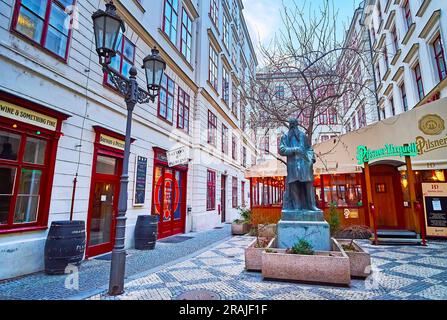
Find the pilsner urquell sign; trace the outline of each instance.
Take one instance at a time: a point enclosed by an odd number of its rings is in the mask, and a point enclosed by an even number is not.
[[[357,156],[358,164],[362,164],[366,162],[369,162],[376,159],[394,156],[418,156],[418,151],[416,143],[414,142],[410,144],[405,146],[396,146],[392,144],[385,144],[384,148],[373,150],[374,149],[369,149],[365,146],[361,145],[357,147]]]

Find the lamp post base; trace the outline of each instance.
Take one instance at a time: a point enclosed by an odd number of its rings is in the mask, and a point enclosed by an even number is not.
[[[125,267],[126,253],[124,249],[120,250],[115,250],[115,248],[112,252],[112,261],[115,262],[111,264],[110,280],[109,285],[109,289],[108,293],[112,296],[120,295],[124,293],[124,281]]]

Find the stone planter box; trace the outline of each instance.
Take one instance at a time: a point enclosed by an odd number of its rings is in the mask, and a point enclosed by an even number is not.
[[[271,239],[267,247],[265,248],[256,248],[255,246],[257,241],[255,238],[253,241],[245,250],[245,269],[248,271],[261,271],[262,269],[262,253],[265,249],[270,247],[275,240],[276,239],[266,238],[259,238],[262,240]]]
[[[349,251],[343,250],[350,259],[350,263],[351,277],[358,278],[367,278],[371,273],[371,259],[370,254],[358,245],[354,239],[353,245],[357,251]],[[352,241],[350,240],[342,239],[338,239],[339,245],[348,244]]]
[[[269,224],[267,225],[259,224],[257,227],[259,237],[272,238],[276,237],[277,228],[276,224]]]
[[[351,277],[350,272],[350,262],[349,258],[335,239],[331,239],[332,251],[316,251],[314,255],[305,255],[287,254],[285,249],[277,249],[273,248],[262,252],[262,275],[264,279],[287,280],[308,283],[328,284],[342,286],[349,286]]]
[[[247,223],[236,223],[234,222],[233,221],[231,231],[232,229],[232,235],[244,235],[251,231],[252,225]]]

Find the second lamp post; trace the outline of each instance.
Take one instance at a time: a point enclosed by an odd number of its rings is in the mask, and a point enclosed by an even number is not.
[[[110,66],[111,60],[116,54],[116,47],[120,32],[124,32],[125,28],[122,19],[116,14],[116,8],[111,1],[105,5],[107,6],[105,11],[99,9],[92,15],[96,47],[99,58],[99,62],[102,66],[104,71],[116,88],[125,98],[127,109],[127,113],[124,156],[122,172],[120,183],[120,188],[118,208],[118,214],[116,220],[115,242],[112,254],[109,288],[109,295],[121,295],[124,291],[125,263],[126,258],[125,245],[126,214],[127,210],[128,194],[127,195],[129,178],[128,173],[130,151],[131,137],[132,116],[136,103],[147,103],[150,101],[154,102],[158,94],[166,65],[165,61],[161,58],[157,49],[152,49],[152,53],[144,59],[142,68],[145,69],[148,92],[139,87],[136,78],[137,74],[137,70],[134,66],[130,69],[128,78],[113,70]]]

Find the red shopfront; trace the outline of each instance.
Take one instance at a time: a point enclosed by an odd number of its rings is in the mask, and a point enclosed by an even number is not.
[[[61,131],[62,122],[67,119],[67,115],[6,93],[0,91],[0,234],[28,231],[43,230],[47,228],[57,149]]]
[[[115,234],[116,217],[118,213],[118,203],[120,188],[120,179],[122,171],[122,165],[124,154],[124,136],[99,126],[93,126],[96,134],[94,145],[92,172],[87,228],[87,242],[86,257],[90,257],[95,256],[109,252],[113,249]]]
[[[169,167],[167,161],[166,150],[154,147],[154,169],[152,213],[159,216],[158,237],[159,239],[185,232],[186,210],[187,171],[189,166],[183,166]]]

